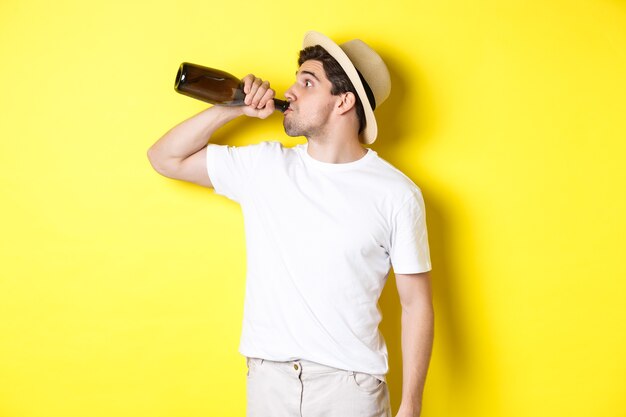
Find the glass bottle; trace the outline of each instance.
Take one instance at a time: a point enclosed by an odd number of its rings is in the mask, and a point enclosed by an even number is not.
[[[231,106],[241,106],[245,105],[244,101],[245,95],[243,91],[243,84],[241,80],[227,72],[190,63],[184,62],[180,66],[176,76],[175,85],[175,90],[180,93],[212,104]],[[283,112],[288,108],[289,104],[286,100],[273,99],[276,109]]]

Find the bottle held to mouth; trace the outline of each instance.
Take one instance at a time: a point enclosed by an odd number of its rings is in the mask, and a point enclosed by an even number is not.
[[[241,80],[229,73],[216,69],[206,67],[195,64],[185,62],[180,65],[177,73],[175,83],[175,90],[179,93],[211,104],[229,106],[244,106],[245,94],[243,90],[243,84]],[[289,107],[289,102],[273,98],[276,109],[283,112]]]

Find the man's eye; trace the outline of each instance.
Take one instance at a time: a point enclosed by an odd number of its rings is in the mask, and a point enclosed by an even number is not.
[[[312,82],[309,80],[305,80],[305,86],[309,87],[312,86]]]

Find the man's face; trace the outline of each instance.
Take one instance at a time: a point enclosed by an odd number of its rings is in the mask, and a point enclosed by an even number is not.
[[[290,102],[290,107],[284,114],[283,125],[288,136],[304,136],[308,138],[323,136],[337,98],[331,94],[332,84],[327,78],[321,61],[309,60],[303,63],[296,73],[296,82],[286,91],[285,96]]]

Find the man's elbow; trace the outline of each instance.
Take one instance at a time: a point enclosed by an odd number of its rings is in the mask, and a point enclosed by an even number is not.
[[[405,303],[401,304],[402,312],[405,314],[423,316],[434,316],[434,307],[431,299],[424,298],[420,300],[416,300],[410,303]]]
[[[150,163],[154,170],[165,177],[172,178],[173,174],[171,163],[169,163],[163,158],[162,158],[154,148],[155,147],[150,147],[147,152],[147,157]]]

